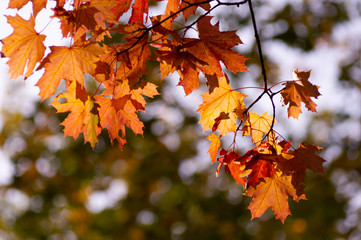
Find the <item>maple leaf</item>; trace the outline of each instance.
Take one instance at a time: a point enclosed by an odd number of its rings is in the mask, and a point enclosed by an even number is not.
[[[217,128],[222,136],[226,135],[227,133],[236,131],[236,120],[237,116],[235,112],[236,109],[244,109],[245,107],[243,102],[243,98],[247,96],[237,91],[233,91],[228,83],[226,76],[219,78],[219,87],[216,87],[211,94],[207,92],[202,95],[203,99],[203,103],[199,107],[197,111],[201,113],[201,117],[200,122],[202,125],[204,131],[213,127],[216,118],[219,117],[222,112],[229,115],[229,119],[222,119]]]
[[[107,29],[106,22],[114,24],[118,23],[117,19],[117,15],[113,12],[113,8],[119,4],[119,0],[94,0],[85,3],[81,2],[74,3],[75,9],[72,11],[68,11],[63,8],[63,6],[58,6],[53,9],[54,13],[54,17],[60,18],[61,23],[61,27],[62,33],[64,37],[71,36],[77,41],[85,39],[85,35],[87,30],[91,30],[97,41],[103,41],[105,33],[109,35],[106,30]]]
[[[210,10],[210,5],[209,3],[205,3],[197,5],[199,4],[197,3],[204,2],[204,0],[190,0],[184,1],[182,0],[180,6],[181,10],[182,9],[186,7],[191,4],[196,4],[193,6],[188,8],[183,11],[182,12],[183,15],[186,21],[191,15],[194,15],[198,7],[200,7],[207,11]],[[178,1],[179,3],[179,0]]]
[[[216,135],[213,133],[206,138],[210,141],[211,141],[208,152],[211,158],[213,164],[216,160],[217,153],[221,144],[220,138]]]
[[[132,14],[129,20],[129,24],[139,23],[143,23],[143,16],[145,13],[147,18],[148,16],[148,8],[149,4],[148,0],[135,0],[135,1],[132,7]]]
[[[190,94],[193,90],[198,88],[199,82],[199,68],[207,63],[202,61],[198,59],[188,51],[190,47],[196,44],[200,40],[186,38],[181,41],[173,40],[174,41],[167,40],[162,43],[162,47],[157,50],[157,59],[160,63],[160,70],[162,77],[162,79],[171,73],[177,70],[177,71],[180,76],[180,81],[178,85],[183,86],[186,95]]]
[[[268,115],[266,111],[262,116],[260,116],[255,112],[251,112],[253,113],[249,113],[247,120],[244,125],[242,130],[244,136],[248,136],[252,133],[252,141],[258,145],[262,142],[263,138],[263,135],[269,133],[270,129],[272,125],[273,117],[269,115]],[[275,125],[276,124],[278,122],[274,121]],[[270,134],[274,135],[273,131]]]
[[[118,60],[120,60],[120,66],[116,68],[116,79],[128,79],[130,84],[132,85],[137,83],[141,76],[148,72],[145,67],[146,61],[150,59],[151,53],[149,47],[146,43],[145,38],[144,41],[140,42],[127,51],[125,52],[122,50],[126,49],[128,45],[123,46],[119,46],[118,51],[123,53],[119,55]]]
[[[47,0],[32,0],[31,1],[33,5],[33,15],[36,16],[40,11],[46,7]],[[15,8],[19,10],[20,9],[30,1],[30,0],[10,0],[8,8]]]
[[[279,145],[275,143],[271,144],[268,142],[264,142],[251,150],[250,150],[242,156],[241,155],[240,161],[245,162],[246,169],[252,172],[248,175],[247,182],[248,186],[253,186],[259,183],[260,180],[266,177],[273,177],[276,173],[275,166],[278,161],[279,157],[279,153],[276,152],[274,145]]]
[[[118,4],[113,5],[112,12],[114,13],[116,21],[117,20],[118,20],[123,13],[127,12],[130,7],[132,0],[117,0],[118,2]],[[103,1],[108,1],[106,0],[105,0]]]
[[[141,83],[135,88],[130,88],[128,80],[124,80],[122,81],[116,81],[114,87],[111,87],[112,82],[108,81],[104,82],[104,84],[106,88],[104,92],[103,91],[103,95],[114,96],[114,98],[120,98],[126,96],[128,96],[130,101],[133,103],[134,107],[138,110],[144,110],[144,108],[146,104],[146,102],[143,96],[146,96],[152,98],[160,93],[156,90],[157,86],[151,83],[145,81],[141,81]]]
[[[142,30],[145,26],[141,24],[132,24],[134,25],[127,26],[121,25],[114,29],[115,32],[127,35],[124,39],[127,42],[119,44],[107,46],[107,52],[103,55],[99,57],[101,61],[97,63],[98,67],[101,72],[97,72],[98,75],[101,74],[102,76],[95,76],[98,81],[109,80],[111,74],[115,78],[110,81],[119,80],[121,81],[128,80],[130,86],[138,85],[140,77],[147,73],[146,65],[146,61],[150,59],[151,54],[147,40],[147,36],[143,34]],[[108,75],[105,79],[103,75]],[[105,94],[109,96],[113,94]]]
[[[285,88],[281,92],[283,105],[289,104],[288,111],[288,117],[292,117],[298,119],[299,115],[302,111],[301,110],[301,102],[303,102],[309,111],[316,112],[316,104],[311,100],[311,96],[312,97],[316,98],[321,95],[318,90],[319,86],[314,85],[309,82],[308,79],[310,75],[310,71],[302,72],[297,69],[293,71],[294,81],[288,81],[284,84]]]
[[[259,183],[256,187],[250,187],[244,194],[253,198],[248,208],[250,209],[252,215],[252,219],[261,216],[270,206],[275,214],[276,219],[280,219],[284,223],[287,216],[291,214],[290,209],[289,211],[288,197],[294,198],[296,195],[296,191],[291,182],[291,176],[287,176],[277,177],[276,176],[272,178],[263,178],[264,182]]]
[[[131,1],[129,0],[91,0],[90,3],[90,7],[92,7],[96,8],[99,12],[98,14],[97,12],[97,16],[93,16],[96,18],[100,18],[99,17],[98,15],[102,15],[103,19],[110,23],[116,24],[119,17],[129,9]]]
[[[102,128],[108,128],[108,131],[112,144],[114,139],[118,139],[118,144],[120,148],[125,144],[126,140],[124,139],[125,135],[125,126],[130,127],[135,134],[142,134],[143,130],[142,129],[144,125],[139,119],[136,113],[137,110],[129,100],[129,95],[124,96],[120,98],[116,98],[112,99],[101,96],[95,95],[96,102],[100,107],[98,108],[100,121]],[[119,131],[121,131],[122,136],[119,135]]]
[[[244,169],[246,168],[246,166],[242,160],[241,162],[241,157],[238,153],[234,152],[233,151],[228,153],[227,151],[222,148],[220,152],[221,157],[217,159],[220,163],[218,167],[216,172],[216,176],[218,176],[220,169],[223,164],[225,165],[225,172],[230,173],[238,184],[242,184],[243,188],[245,188],[246,180],[246,176],[252,171],[248,169]]]
[[[54,46],[50,47],[51,52],[42,62],[38,69],[45,68],[45,72],[36,85],[41,89],[39,94],[42,100],[51,96],[55,91],[62,79],[70,80],[71,81],[75,80],[82,86],[84,81],[83,74],[86,73],[93,74],[96,66],[95,62],[98,60],[98,56],[104,53],[104,49],[100,47],[97,43],[83,43],[77,42],[70,47],[62,47]]]
[[[257,184],[262,178],[268,177],[272,178],[275,174],[274,166],[271,161],[267,160],[263,160],[261,155],[259,159],[255,157],[253,157],[251,161],[246,165],[247,169],[251,169],[252,171],[249,175],[247,181],[248,186],[253,186]]]
[[[93,148],[98,141],[97,137],[100,133],[101,129],[98,125],[99,121],[97,114],[93,112],[94,107],[94,103],[87,93],[85,89],[80,84],[74,81],[67,87],[67,92],[60,94],[54,98],[53,102],[51,103],[57,111],[58,113],[63,112],[70,112],[64,121],[61,123],[64,127],[64,136],[72,136],[75,140],[82,131],[84,135],[84,141],[89,142]],[[65,99],[67,101],[64,103],[60,103],[61,99]]]
[[[322,164],[326,161],[314,152],[322,148],[315,145],[308,145],[304,143],[301,143],[298,149],[294,151],[290,151],[287,153],[294,157],[286,159],[282,159],[284,160],[279,163],[279,167],[284,173],[292,175],[292,184],[296,187],[298,196],[302,197],[303,193],[303,187],[300,183],[304,182],[305,174],[306,169],[309,169],[314,172],[318,172],[322,173],[324,170]]]
[[[2,40],[3,46],[1,52],[7,57],[9,57],[8,66],[9,64],[9,73],[12,79],[15,79],[20,76],[24,74],[25,67],[28,67],[24,77],[29,77],[32,73],[35,67],[36,63],[40,61],[44,57],[45,47],[43,43],[45,39],[45,35],[38,34],[34,29],[35,21],[32,15],[29,20],[25,20],[17,15],[15,17],[7,16],[9,24],[14,28],[14,32],[9,36]]]
[[[219,32],[219,22],[215,25],[211,25],[210,21],[212,17],[203,17],[197,23],[199,34],[200,41],[197,42],[197,44],[189,48],[189,52],[197,58],[207,63],[207,65],[203,66],[201,69],[204,74],[212,75],[215,74],[219,77],[223,75],[222,69],[220,63],[221,60],[228,69],[235,73],[247,71],[245,64],[245,62],[248,58],[245,57],[230,49],[236,45],[242,43],[235,31]]]

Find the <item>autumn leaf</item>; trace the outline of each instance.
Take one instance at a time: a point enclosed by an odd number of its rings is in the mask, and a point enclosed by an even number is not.
[[[220,169],[222,165],[225,165],[225,172],[230,173],[238,184],[242,184],[243,188],[245,188],[246,181],[246,177],[250,174],[251,170],[247,169],[246,170],[245,162],[241,160],[241,156],[237,153],[232,151],[233,152],[228,152],[222,148],[220,152],[221,156],[217,159],[220,163],[218,167],[216,172],[216,176],[218,176]]]
[[[126,96],[128,96],[130,101],[131,101],[136,109],[137,110],[144,110],[145,104],[146,106],[146,101],[144,98],[144,96],[152,98],[160,93],[156,90],[157,86],[151,83],[147,82],[143,80],[136,88],[130,88],[128,80],[124,80],[122,81],[116,81],[115,86],[112,87],[110,81],[105,81],[104,84],[106,88],[104,92],[103,91],[103,95],[114,96],[114,98],[120,98]]]
[[[242,44],[242,42],[238,36],[237,37],[236,31],[219,32],[219,22],[215,25],[211,25],[210,21],[212,17],[204,17],[199,20],[197,24],[198,28],[200,41],[198,41],[196,45],[190,47],[189,52],[197,58],[208,64],[201,68],[202,72],[209,75],[216,74],[219,78],[223,75],[221,66],[219,61],[223,62],[227,69],[235,73],[239,72],[243,72],[247,71],[245,64],[245,61],[248,59],[231,49],[238,44]]]
[[[148,45],[147,46],[146,41],[141,41],[126,52],[124,52],[125,47],[128,47],[128,45],[120,47],[119,48],[118,52],[120,52],[118,59],[123,61],[120,61],[120,66],[116,68],[115,74],[117,79],[127,79],[131,85],[136,84],[143,75],[147,73],[145,66],[147,60],[149,60],[151,56],[151,52]]]
[[[213,133],[206,138],[210,141],[211,141],[211,143],[209,147],[208,153],[209,153],[213,164],[216,160],[217,153],[220,147],[221,143],[220,138],[216,135]]]
[[[33,15],[36,16],[40,11],[46,7],[47,0],[32,0],[31,1],[33,5]],[[30,0],[10,0],[8,8],[15,8],[19,10],[20,9],[30,1]]]
[[[135,1],[132,7],[132,14],[129,20],[129,24],[139,23],[143,23],[143,15],[145,14],[147,18],[148,16],[148,8],[149,4],[148,0],[135,0]]]
[[[203,103],[199,107],[197,111],[201,113],[201,117],[200,122],[202,125],[204,131],[213,127],[216,118],[223,112],[230,115],[228,119],[223,119],[219,124],[217,128],[222,136],[226,135],[227,133],[236,131],[236,120],[237,116],[234,111],[237,109],[241,109],[245,108],[243,101],[243,99],[247,96],[239,92],[231,90],[231,88],[228,83],[226,76],[219,78],[219,87],[216,87],[211,94],[207,92],[202,95],[203,99]]]
[[[310,75],[310,71],[302,72],[297,69],[293,71],[294,79],[293,81],[288,81],[284,84],[285,88],[281,92],[283,100],[283,106],[289,104],[288,111],[288,117],[292,117],[298,119],[299,115],[302,111],[301,110],[301,102],[303,102],[309,111],[316,112],[316,104],[311,100],[311,96],[312,97],[316,98],[321,95],[318,90],[319,86],[314,85],[309,82],[308,79]]]
[[[98,60],[98,56],[102,54],[104,50],[96,43],[79,43],[79,42],[70,47],[62,47],[54,46],[50,47],[51,52],[42,62],[38,69],[41,68],[45,68],[45,72],[36,85],[41,89],[39,94],[42,100],[51,96],[55,91],[59,84],[61,79],[69,80],[71,81],[75,80],[82,86],[84,82],[83,74],[88,73],[92,74],[94,71],[96,66],[95,62]]]
[[[60,94],[54,98],[53,102],[51,103],[57,111],[59,113],[70,112],[64,121],[61,123],[64,127],[64,136],[72,136],[75,140],[82,131],[84,135],[84,141],[89,142],[93,148],[98,141],[97,137],[100,133],[101,129],[98,125],[99,121],[97,114],[93,112],[94,106],[94,102],[89,96],[84,88],[80,84],[75,81],[73,81],[67,89],[67,92]],[[61,103],[62,98],[66,100],[66,102]]]
[[[276,143],[263,142],[252,149],[248,151],[243,155],[241,156],[240,161],[245,162],[246,169],[252,172],[248,175],[247,182],[248,187],[257,185],[260,181],[262,179],[266,177],[271,177],[275,176],[276,172],[275,167],[279,160],[280,156],[277,152],[274,146],[275,145],[281,148],[283,148]]]
[[[253,186],[257,184],[262,178],[268,177],[272,178],[275,174],[274,166],[272,162],[268,160],[264,160],[261,158],[258,159],[254,157],[250,162],[246,164],[247,169],[251,169],[252,171],[249,175],[247,180],[248,186]]]
[[[204,2],[204,0],[190,0],[184,1],[182,0],[180,6],[181,10],[182,9],[186,7],[191,4],[194,4],[194,6],[188,8],[183,11],[182,13],[186,21],[191,15],[194,15],[198,7],[200,7],[207,11],[210,9],[210,4],[208,3],[201,4],[197,5],[199,4],[197,3]],[[179,0],[178,1],[179,3]]]
[[[99,113],[100,123],[102,128],[107,128],[112,144],[114,139],[117,139],[119,147],[122,148],[126,141],[125,138],[125,128],[126,126],[132,129],[135,134],[142,134],[143,130],[142,129],[144,125],[139,119],[136,113],[137,110],[129,100],[129,95],[124,96],[120,98],[115,98],[113,99],[97,95],[95,96],[96,100],[95,102],[100,106],[98,109]]]
[[[291,176],[286,176],[278,177],[276,176],[272,178],[264,178],[264,182],[259,183],[256,187],[250,187],[244,194],[253,198],[248,208],[250,209],[252,215],[252,219],[261,216],[270,206],[275,214],[276,219],[280,219],[284,223],[287,216],[291,214],[290,209],[289,211],[288,197],[294,198],[296,195],[296,191],[291,182]]]
[[[178,85],[183,86],[186,95],[190,94],[193,90],[198,88],[199,84],[199,77],[200,67],[207,64],[194,56],[188,51],[190,47],[196,44],[198,40],[185,38],[180,42],[176,40],[171,41],[167,40],[163,42],[161,47],[157,51],[157,59],[160,63],[160,70],[162,79],[175,71],[177,71],[180,77]]]
[[[305,174],[306,169],[310,169],[311,171],[316,172],[323,173],[324,171],[322,164],[326,161],[315,153],[322,148],[315,145],[308,145],[302,142],[297,150],[287,152],[294,157],[285,159],[279,163],[279,167],[284,173],[292,175],[292,182],[294,186],[298,189],[297,195],[300,196],[303,194],[303,186],[301,186],[301,190],[299,187],[302,182],[304,182]]]
[[[54,13],[54,17],[56,17],[60,19],[62,33],[64,37],[70,36],[74,38],[75,41],[85,40],[85,35],[88,30],[92,31],[92,35],[98,35],[94,38],[98,41],[102,41],[104,39],[104,35],[111,35],[107,32],[107,28],[106,21],[109,25],[109,23],[114,24],[118,23],[116,14],[120,14],[114,12],[113,8],[119,4],[119,0],[94,0],[84,3],[80,2],[74,3],[75,9],[71,11],[68,11],[63,8],[63,6],[58,6],[53,9]],[[124,7],[126,10],[126,2],[122,3]]]
[[[97,14],[101,14],[108,23],[118,23],[118,18],[129,9],[131,1],[129,0],[94,0],[90,1],[90,6],[95,8],[100,12]],[[98,18],[98,15],[93,17]]]
[[[14,32],[9,36],[2,40],[3,46],[1,52],[7,57],[9,57],[8,66],[9,64],[9,73],[12,79],[15,79],[23,74],[26,67],[27,69],[24,77],[29,77],[32,73],[34,69],[36,64],[42,59],[44,55],[45,49],[43,42],[45,39],[45,35],[38,34],[34,29],[35,21],[32,15],[29,20],[25,20],[17,15],[15,17],[7,16],[9,24],[14,28]]]
[[[244,125],[242,130],[244,136],[248,136],[252,133],[252,141],[258,145],[261,144],[261,143],[263,139],[263,135],[268,134],[270,130],[272,125],[273,117],[269,115],[268,115],[266,111],[262,116],[260,116],[255,112],[254,111],[251,113],[249,113],[247,120]],[[277,124],[276,120],[275,122],[274,120],[274,124]],[[275,135],[273,134],[275,133],[271,132],[269,133]]]
[[[118,1],[118,4],[114,4],[112,7],[112,11],[114,14],[117,21],[124,13],[128,11],[132,2],[132,0],[115,0]],[[109,0],[105,0],[103,1],[107,1]],[[112,26],[113,25],[109,26],[112,27]]]

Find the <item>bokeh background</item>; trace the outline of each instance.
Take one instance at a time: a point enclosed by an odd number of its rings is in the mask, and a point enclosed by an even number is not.
[[[166,81],[160,82],[159,66],[149,61],[150,73],[144,78],[158,85],[162,95],[150,100],[146,111],[140,115],[145,124],[144,137],[128,132],[128,142],[122,151],[115,146],[110,146],[106,131],[101,135],[99,144],[92,150],[89,144],[84,145],[82,136],[76,140],[63,136],[61,122],[67,114],[56,114],[47,101],[40,103],[37,95],[36,78],[10,80],[5,58],[0,60],[0,239],[43,239],[60,240],[87,239],[91,240],[116,239],[140,240],[145,239],[254,239],[258,240],[307,239],[345,239],[356,240],[361,239],[361,94],[361,4],[359,0],[338,1],[286,0],[270,1],[254,0],[254,7],[264,51],[268,77],[271,84],[292,79],[292,69],[308,70],[312,69],[310,81],[319,86],[322,96],[315,100],[318,105],[318,114],[310,113],[304,108],[299,120],[287,119],[287,109],[277,100],[276,118],[278,122],[277,131],[296,145],[303,141],[324,147],[321,155],[326,159],[325,174],[306,174],[306,194],[309,200],[296,203],[290,201],[291,215],[283,224],[275,218],[269,209],[261,218],[252,220],[247,206],[250,200],[242,194],[242,188],[235,183],[230,176],[222,172],[217,179],[214,174],[216,166],[211,164],[207,152],[209,144],[198,122],[200,116],[196,111],[201,100],[200,94],[205,91],[204,87],[186,97],[181,87],[176,87],[176,76],[171,76]],[[219,20],[222,31],[238,29],[238,33],[244,44],[236,49],[251,60],[247,61],[249,72],[236,75],[229,74],[234,87],[262,86],[261,71],[248,6],[216,9],[214,23]],[[70,41],[60,38],[58,23],[54,20],[42,32],[48,35],[47,45],[66,45]],[[5,14],[15,14],[5,9],[9,0],[2,0],[0,4],[0,17],[1,39],[11,33],[11,28],[6,22]],[[273,111],[266,99],[255,106],[256,111]],[[249,146],[248,140],[237,139],[240,153],[244,152]],[[164,9],[164,3],[153,4],[150,12],[151,16]],[[244,93],[250,96],[250,102],[257,97],[257,91],[245,88]],[[40,13],[46,19],[51,16],[51,1],[45,10]],[[21,11],[22,16],[29,16],[31,3]],[[44,28],[48,21],[38,21],[37,26],[38,32]],[[88,79],[88,87],[92,87],[92,81]]]

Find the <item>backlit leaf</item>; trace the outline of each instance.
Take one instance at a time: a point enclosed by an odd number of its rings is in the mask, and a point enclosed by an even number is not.
[[[217,153],[220,147],[221,142],[219,137],[213,133],[206,138],[210,141],[211,141],[211,143],[208,152],[210,155],[212,162],[212,163],[217,160],[216,159]]]
[[[314,85],[309,82],[308,79],[310,75],[310,71],[302,72],[298,70],[294,70],[293,73],[294,77],[294,81],[288,81],[284,84],[285,88],[281,92],[283,100],[283,105],[289,104],[288,111],[288,117],[292,117],[298,119],[299,115],[302,111],[301,110],[301,102],[303,102],[309,111],[316,112],[316,103],[311,100],[311,96],[312,97],[316,98],[321,95],[318,90],[319,86]]]
[[[45,67],[45,72],[36,85],[41,89],[39,94],[42,100],[51,96],[55,91],[59,84],[61,79],[72,81],[75,80],[83,87],[84,79],[83,74],[88,73],[92,74],[96,67],[95,63],[98,59],[98,56],[102,54],[104,50],[96,43],[76,43],[70,47],[60,47],[56,46],[50,47],[51,52],[42,62],[39,68]]]
[[[248,116],[247,121],[246,121],[242,130],[244,135],[247,136],[251,134],[252,136],[252,141],[258,145],[262,142],[263,138],[263,135],[269,133],[271,127],[272,123],[273,117],[268,115],[266,111],[262,116],[260,116],[255,112],[250,112]],[[274,121],[274,125],[278,122]],[[275,134],[272,132],[270,132],[270,134]]]
[[[200,122],[203,126],[203,130],[212,129],[216,118],[223,112],[230,115],[228,119],[223,119],[217,128],[222,136],[226,135],[227,133],[236,131],[236,120],[237,116],[234,111],[237,109],[241,109],[245,108],[243,101],[243,99],[247,96],[237,91],[233,91],[229,85],[225,76],[219,79],[219,87],[216,87],[210,95],[208,92],[202,95],[203,99],[203,103],[199,107],[197,111],[201,113],[201,117]]]
[[[291,214],[289,208],[288,199],[289,197],[294,198],[296,194],[296,190],[291,183],[291,176],[281,176],[283,177],[264,178],[264,182],[259,183],[257,186],[249,188],[246,192],[245,195],[252,197],[252,200],[248,208],[250,209],[252,215],[252,219],[260,216],[271,206],[276,218],[284,222],[287,216]]]
[[[94,103],[83,87],[79,86],[81,85],[74,80],[67,89],[67,92],[61,94],[54,98],[52,104],[57,110],[57,112],[70,112],[64,121],[61,123],[64,127],[64,136],[72,136],[75,140],[80,133],[84,132],[84,142],[90,142],[93,149],[98,140],[97,137],[100,133],[101,129],[98,125],[99,123],[98,115],[93,113]],[[60,102],[63,98],[67,101],[63,103]]]
[[[36,63],[40,61],[44,57],[45,47],[43,43],[45,39],[45,35],[38,34],[34,29],[35,21],[32,15],[29,20],[25,20],[17,15],[15,17],[7,16],[9,24],[14,28],[14,32],[9,36],[3,40],[3,46],[1,51],[6,57],[10,57],[8,63],[10,76],[14,79],[22,75],[23,75],[25,68],[27,68],[25,75],[25,77],[29,77],[32,73],[35,67]]]

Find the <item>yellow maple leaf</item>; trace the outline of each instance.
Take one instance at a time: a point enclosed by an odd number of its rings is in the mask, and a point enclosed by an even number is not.
[[[28,67],[24,77],[29,77],[32,73],[35,67],[36,63],[42,59],[44,55],[45,49],[43,42],[46,36],[39,34],[34,30],[35,22],[34,18],[32,15],[29,20],[25,20],[17,15],[15,17],[7,16],[9,24],[14,28],[14,32],[9,36],[2,40],[3,46],[1,51],[5,56],[10,58],[8,62],[10,76],[14,79],[24,74],[25,67]]]
[[[228,83],[226,76],[222,76],[224,77],[219,78],[219,86],[214,89],[212,93],[207,92],[202,95],[203,99],[203,103],[199,107],[197,111],[201,113],[201,117],[200,122],[202,124],[204,131],[213,127],[216,118],[220,116],[221,113],[228,114],[228,118],[222,119],[217,128],[222,136],[226,135],[227,133],[236,131],[236,120],[237,116],[235,110],[245,108],[243,100],[247,95],[245,95],[237,91],[233,91]]]
[[[252,141],[257,144],[257,145],[261,143],[263,138],[263,135],[268,133],[270,130],[272,123],[273,117],[269,115],[268,115],[266,111],[262,116],[260,116],[255,112],[251,112],[253,113],[249,113],[247,121],[246,121],[242,130],[244,136],[248,136],[252,133]],[[277,124],[276,120],[275,122],[274,120],[274,124]],[[273,131],[270,134],[274,135]]]

